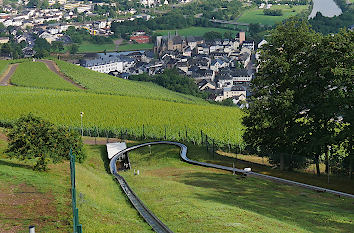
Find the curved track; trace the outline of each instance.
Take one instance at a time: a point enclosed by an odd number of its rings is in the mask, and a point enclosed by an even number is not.
[[[117,160],[125,153],[138,148],[150,145],[163,144],[175,145],[181,147],[180,155],[181,159],[186,162],[192,164],[207,167],[230,171],[270,180],[290,185],[294,185],[320,192],[325,192],[340,196],[354,198],[354,195],[333,190],[319,187],[284,179],[252,172],[247,172],[243,170],[219,165],[195,161],[188,158],[187,155],[187,146],[181,143],[176,142],[164,141],[159,141],[155,142],[151,142],[142,144],[127,148],[119,152],[113,156],[110,162],[110,168],[111,172],[116,178],[120,184],[123,190],[131,202],[138,211],[149,225],[153,228],[155,232],[162,233],[171,233],[172,231],[155,216],[143,203],[136,195],[129,186],[123,177],[118,174],[116,164]]]

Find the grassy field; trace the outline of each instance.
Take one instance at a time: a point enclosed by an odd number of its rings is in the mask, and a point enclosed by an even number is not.
[[[257,23],[265,25],[272,25],[280,22],[285,19],[296,15],[307,9],[308,9],[308,5],[304,5],[294,6],[292,7],[283,5],[279,6],[274,4],[271,8],[272,10],[277,9],[281,9],[284,15],[280,16],[270,16],[264,15],[263,11],[264,9],[255,8],[251,9],[245,11],[238,20],[238,22],[249,23]]]
[[[116,46],[114,43],[106,44],[96,44],[89,42],[84,42],[79,45],[78,53],[86,53],[99,52],[103,52],[104,50],[109,51],[116,51]]]
[[[146,50],[152,49],[154,45],[150,43],[146,44],[132,44],[124,43],[120,45],[118,45],[118,50],[116,45],[114,43],[106,44],[96,44],[89,42],[84,42],[79,45],[78,53],[93,53],[102,52],[106,50],[107,52],[122,51]],[[62,52],[67,52],[70,46],[66,46],[65,50]]]
[[[132,171],[122,173],[135,192],[154,213],[175,232],[339,232],[352,232],[354,216],[351,199],[340,198],[324,193],[318,193],[300,188],[275,183],[255,178],[242,178],[223,171],[191,165],[181,162],[179,158],[179,148],[165,145],[151,146],[152,154],[147,147],[129,153],[133,169],[140,169],[140,176],[134,176]],[[3,154],[6,142],[0,138],[0,190],[2,197],[0,201],[0,226],[7,231],[25,232],[29,224],[34,224],[38,232],[67,232],[71,230],[69,163],[50,164],[48,172],[33,172],[30,166],[34,163],[6,159]],[[84,232],[133,232],[153,232],[133,208],[109,172],[107,153],[104,145],[84,145],[88,157],[83,164],[77,164],[76,170],[77,197],[80,219]],[[189,154],[200,160],[209,156],[203,148],[188,144]],[[129,142],[129,146],[139,142]],[[33,210],[33,203],[37,206]]]
[[[141,136],[144,127],[145,136],[163,138],[166,130],[166,137],[169,139],[185,139],[185,130],[188,129],[188,140],[193,140],[200,143],[200,130],[219,141],[225,143],[233,143],[242,141],[242,127],[240,119],[243,114],[238,108],[213,105],[206,105],[177,103],[159,100],[154,100],[146,98],[98,94],[83,92],[75,92],[44,89],[37,89],[17,87],[0,87],[0,100],[1,104],[0,113],[0,120],[4,121],[9,120],[13,120],[24,114],[31,112],[59,125],[63,125],[80,127],[80,111],[85,113],[83,120],[84,127],[98,127],[102,129],[108,129],[115,130],[118,134],[120,129],[128,129],[131,134]]]
[[[328,184],[327,176],[324,172],[325,166],[324,164],[319,164],[322,174],[319,178],[314,172],[314,164],[310,165],[308,169],[296,169],[293,171],[281,171],[278,169],[273,169],[266,158],[262,159],[261,157],[251,155],[243,155],[222,151],[217,151],[217,153],[214,157],[210,154],[203,158],[199,157],[194,157],[193,153],[190,157],[198,160],[222,165],[232,167],[234,163],[237,168],[243,169],[247,167],[251,167],[253,171],[263,174],[278,177],[295,181],[308,184],[331,189],[348,193],[354,194],[354,181],[342,176],[330,175],[330,183]]]
[[[235,37],[238,32],[231,29],[226,29],[210,27],[188,27],[190,28],[186,28],[177,30],[178,34],[182,36],[203,36],[206,32],[215,31],[220,33],[223,34],[230,31],[233,33],[233,37],[234,35]],[[168,35],[168,32],[171,32],[174,36],[175,30],[156,30],[155,33],[159,33],[163,35]]]
[[[151,43],[147,43],[149,44],[122,44],[118,46],[118,51],[126,51],[143,50],[148,50],[153,49],[153,44]]]
[[[207,102],[199,98],[171,91],[155,84],[151,83],[141,82],[126,80],[118,78],[105,74],[93,71],[83,67],[74,65],[63,61],[56,60],[57,65],[59,66],[60,70],[77,83],[78,83],[85,87],[90,91],[93,91],[99,93],[139,97],[164,100],[177,102],[206,104]]]
[[[8,61],[6,60],[0,60],[0,78],[1,80],[1,76],[6,69],[8,65]]]
[[[11,78],[11,83],[18,86],[48,88],[66,90],[80,90],[76,87],[53,72],[48,69],[44,63],[38,62],[27,61],[19,64],[15,72]]]
[[[54,165],[50,165],[50,172],[46,173],[34,172],[31,167],[34,163],[7,159],[3,152],[6,146],[6,142],[0,136],[0,228],[5,232],[28,232],[28,226],[35,225],[38,232],[68,232],[71,230],[70,203],[70,186],[69,163]]]
[[[318,193],[304,189],[275,183],[269,181],[253,178],[243,179],[226,172],[182,163],[179,158],[179,149],[174,146],[152,146],[152,154],[149,153],[149,148],[142,148],[129,154],[133,169],[140,169],[140,176],[134,176],[132,170],[122,174],[136,193],[155,214],[175,232],[351,232],[354,227],[353,218],[354,220],[353,204],[351,199],[341,198],[323,193]],[[195,157],[204,157],[204,150],[189,144],[189,153]]]
[[[124,195],[118,183],[115,182],[107,167],[107,153],[104,146],[86,145],[87,157],[86,161],[82,164],[77,164],[76,173],[78,199],[78,205],[80,217],[80,222],[83,226],[84,232],[100,233],[119,232],[152,232],[149,226],[138,214]]]
[[[6,158],[3,153],[7,143],[2,139],[0,139],[0,226],[3,232],[28,232],[28,225],[35,225],[37,232],[69,232],[72,230],[70,180],[70,176],[69,163],[51,164],[49,172],[36,172],[31,169],[32,162],[22,162],[15,159],[11,160]],[[152,232],[148,226],[126,199],[117,183],[113,179],[110,173],[106,171],[104,162],[107,155],[104,146],[92,146],[86,145],[87,159],[83,164],[76,163],[76,174],[77,196],[80,222],[83,226],[83,232],[100,232],[104,233],[111,232],[131,232],[131,228],[136,232]]]

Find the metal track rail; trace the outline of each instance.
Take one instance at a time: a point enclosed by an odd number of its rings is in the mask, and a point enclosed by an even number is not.
[[[180,155],[181,159],[186,162],[192,164],[207,167],[230,171],[240,173],[260,178],[274,181],[290,185],[294,185],[316,191],[330,193],[339,196],[354,198],[354,195],[333,190],[310,185],[293,181],[275,177],[261,174],[253,172],[248,172],[241,169],[233,168],[225,166],[208,163],[200,162],[192,160],[187,157],[187,146],[181,143],[176,142],[164,141],[159,141],[155,142],[151,142],[138,145],[122,150],[112,157],[110,164],[111,173],[115,176],[119,183],[131,202],[148,224],[152,227],[155,232],[162,233],[166,232],[171,233],[172,231],[155,216],[143,203],[136,195],[132,190],[127,183],[124,178],[117,173],[116,163],[120,156],[121,156],[125,153],[138,148],[150,145],[163,144],[167,144],[179,146],[181,148]]]
[[[151,212],[138,197],[129,186],[125,179],[117,173],[117,169],[116,164],[117,160],[125,153],[131,150],[137,149],[137,148],[149,145],[153,145],[150,143],[146,143],[148,144],[143,144],[136,146],[131,147],[126,149],[119,152],[115,155],[112,158],[110,162],[110,168],[111,172],[115,177],[118,181],[121,187],[134,207],[144,219],[152,228],[155,232],[162,233],[173,233],[170,229]]]

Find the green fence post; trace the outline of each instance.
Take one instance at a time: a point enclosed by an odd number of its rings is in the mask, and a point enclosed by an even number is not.
[[[71,181],[71,186],[72,200],[73,218],[73,233],[82,233],[82,227],[79,223],[78,210],[76,207],[76,195],[75,176],[75,155],[73,155],[72,150],[71,148],[70,150],[70,163]]]

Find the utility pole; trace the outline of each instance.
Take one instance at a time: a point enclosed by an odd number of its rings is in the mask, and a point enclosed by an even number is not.
[[[328,149],[326,158],[327,160],[327,173],[328,185],[330,182],[330,168],[329,159],[331,147],[332,146],[328,145]]]
[[[81,119],[81,134],[83,137],[83,118],[84,112],[82,112],[80,113]]]

